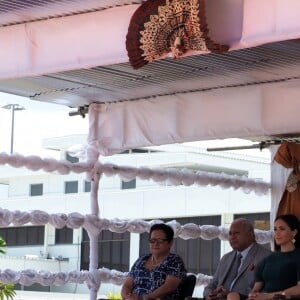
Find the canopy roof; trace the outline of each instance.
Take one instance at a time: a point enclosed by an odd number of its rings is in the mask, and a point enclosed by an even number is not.
[[[187,141],[232,137],[259,139],[282,136],[299,135],[300,121],[298,114],[300,110],[300,35],[300,0],[207,0],[205,13],[210,38],[216,43],[227,45],[229,52],[214,54],[201,51],[188,51],[183,58],[175,60],[164,57],[135,71],[129,64],[125,44],[129,24],[132,16],[144,1],[108,0],[31,0],[7,0],[0,3],[0,58],[1,62],[0,79],[0,90],[36,100],[58,103],[79,109],[79,113],[84,114],[88,109],[90,120],[88,163],[88,176],[92,179],[91,206],[92,215],[90,231],[91,247],[90,278],[95,281],[89,283],[91,300],[96,299],[101,277],[96,272],[98,263],[97,250],[98,231],[94,230],[99,210],[97,195],[100,175],[96,168],[99,154],[110,154],[137,147]],[[21,158],[20,163],[32,163],[34,170],[40,162],[42,167],[52,161],[42,161],[35,157],[28,159]],[[4,161],[11,159],[17,166],[15,157],[5,157]],[[48,170],[54,170],[52,165]]]
[[[262,2],[258,0],[238,0],[228,1],[212,0],[206,1],[206,16],[210,37],[217,43],[228,45],[230,51],[221,53],[204,53],[200,51],[188,51],[185,56],[176,60],[170,57],[158,60],[137,70],[133,69],[129,63],[125,45],[129,22],[133,14],[144,1],[109,0],[105,1],[87,0],[83,2],[79,0],[28,1],[19,0],[12,2],[3,0],[0,5],[0,37],[4,42],[0,50],[1,63],[0,86],[1,91],[24,96],[34,100],[58,103],[76,108],[81,108],[80,112],[84,114],[91,103],[109,104],[110,110],[105,106],[106,111],[104,128],[110,127],[113,122],[119,132],[122,126],[125,132],[119,137],[122,141],[118,151],[132,147],[206,139],[233,137],[250,138],[254,140],[268,139],[280,135],[298,135],[300,126],[296,113],[300,107],[299,101],[300,89],[299,79],[300,73],[300,23],[297,13],[300,8],[300,2],[296,0],[270,0]],[[188,135],[179,126],[173,115],[166,120],[167,123],[176,123],[176,131],[161,131],[162,137],[156,140],[148,139],[149,133],[139,133],[147,137],[134,142],[128,142],[121,136],[137,134],[137,129],[127,133],[125,126],[142,125],[139,121],[135,121],[136,115],[142,115],[147,128],[153,124],[153,113],[157,115],[167,103],[173,106],[172,110],[179,114],[183,124],[190,123],[205,129],[193,133],[188,127]],[[140,101],[155,103],[155,109],[148,115],[144,105],[140,105],[142,111],[132,110],[132,104]],[[116,110],[113,106],[117,104],[125,112],[119,122],[115,122],[116,115],[109,113]],[[190,107],[190,111],[184,114],[185,105]],[[199,111],[192,118],[191,111]],[[249,106],[254,109],[249,114]],[[219,107],[228,107],[225,111]],[[113,128],[109,134],[115,134]],[[159,134],[155,127],[155,135]],[[103,150],[107,154],[112,152]]]

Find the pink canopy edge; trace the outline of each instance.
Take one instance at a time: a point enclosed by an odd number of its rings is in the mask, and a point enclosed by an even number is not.
[[[57,72],[117,63],[128,62],[125,41],[130,18],[139,5],[128,5],[95,12],[4,27],[0,28],[0,40],[5,41],[0,48],[1,66],[0,79],[5,79],[39,75]],[[216,42],[229,45],[231,50],[246,48],[277,41],[300,38],[300,20],[298,16],[300,9],[300,0],[233,0],[229,1],[209,0],[207,4],[207,20],[211,38]],[[187,55],[198,54],[195,52],[191,52]]]
[[[292,80],[288,82],[275,83],[256,86],[238,87],[202,92],[193,92],[182,95],[162,96],[158,98],[143,100],[122,102],[110,104],[91,104],[89,110],[90,125],[88,143],[91,149],[103,155],[109,155],[121,152],[127,149],[156,145],[187,142],[191,141],[238,137],[243,138],[257,136],[270,136],[274,134],[284,134],[299,133],[300,121],[298,114],[300,107],[300,91],[299,87],[300,80]]]

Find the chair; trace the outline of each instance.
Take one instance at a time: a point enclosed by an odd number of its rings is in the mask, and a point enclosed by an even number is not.
[[[180,298],[178,299],[182,299],[182,300],[193,295],[194,288],[196,283],[196,276],[192,274],[189,274],[181,283],[179,287],[180,291]]]

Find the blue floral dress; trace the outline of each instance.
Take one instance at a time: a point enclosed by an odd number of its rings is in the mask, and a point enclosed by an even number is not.
[[[144,267],[145,263],[149,258],[152,254],[148,254],[139,258],[134,264],[129,272],[129,276],[133,278],[134,282],[133,293],[140,295],[146,295],[157,289],[159,287],[164,283],[167,276],[171,275],[176,277],[182,279],[186,277],[186,270],[183,262],[181,258],[177,254],[170,253],[161,264],[158,265],[151,270]],[[177,289],[172,294],[168,295],[165,299],[174,299],[178,298],[179,294],[179,290]]]

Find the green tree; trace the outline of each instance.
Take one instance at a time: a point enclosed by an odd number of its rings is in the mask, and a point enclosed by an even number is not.
[[[5,300],[3,299],[12,300],[16,293],[14,289],[14,284],[5,284],[0,282],[0,300]],[[6,254],[6,243],[4,239],[0,236],[0,253],[2,254]]]

